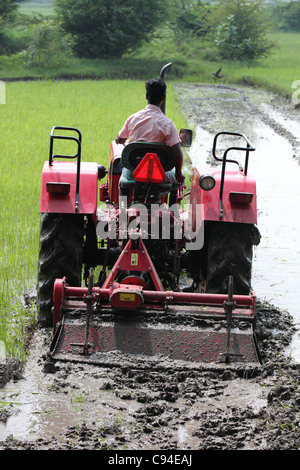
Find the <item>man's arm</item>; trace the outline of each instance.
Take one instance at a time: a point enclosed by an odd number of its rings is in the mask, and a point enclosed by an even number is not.
[[[175,173],[176,178],[178,183],[181,184],[184,182],[185,177],[183,173],[182,174],[183,155],[180,143],[178,143],[171,147],[171,148],[173,152],[174,159]]]
[[[122,128],[119,132],[117,137],[115,140],[116,143],[118,144],[122,144],[124,145],[126,141],[129,137],[130,134],[128,129],[128,125],[129,117],[125,122]]]

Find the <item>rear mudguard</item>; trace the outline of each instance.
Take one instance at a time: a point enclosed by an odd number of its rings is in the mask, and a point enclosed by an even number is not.
[[[209,170],[205,169],[195,168],[192,179],[190,200],[193,218],[193,230],[196,230],[196,222],[199,223],[197,218],[201,217],[202,221],[213,221],[252,224],[257,224],[256,183],[254,179],[240,171],[226,171],[223,194],[222,195],[222,211],[220,211],[220,196],[221,172],[219,168]],[[214,177],[216,183],[213,189],[206,191],[200,188],[199,184],[199,180],[201,176],[208,173]],[[241,201],[243,200],[244,195],[246,202],[238,202],[234,202],[234,195],[241,195]]]
[[[45,162],[42,173],[40,211],[42,213],[66,213],[71,214],[76,212],[77,214],[96,215],[97,205],[98,181],[98,167],[97,163],[90,163],[82,162],[80,170],[79,203],[78,211],[75,211],[76,181],[77,167],[76,162],[54,161],[51,167],[47,161]],[[61,192],[53,192],[50,187],[49,183],[65,183],[66,190]]]

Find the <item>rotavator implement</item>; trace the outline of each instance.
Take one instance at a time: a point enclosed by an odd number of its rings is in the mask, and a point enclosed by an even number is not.
[[[257,227],[256,182],[248,173],[249,154],[255,150],[247,138],[241,133],[219,132],[214,139],[212,149],[212,166],[193,169],[189,192],[184,185],[174,193],[165,181],[165,173],[174,167],[173,156],[169,147],[158,143],[134,142],[123,146],[112,142],[110,148],[110,163],[108,171],[101,165],[81,161],[82,139],[78,129],[54,126],[51,132],[49,160],[43,166],[40,204],[41,220],[38,291],[41,324],[53,327],[51,353],[54,360],[74,360],[98,363],[113,362],[121,354],[123,358],[154,361],[182,361],[189,364],[210,363],[260,363],[260,357],[255,338],[255,295],[251,288],[252,247],[259,243],[260,236]],[[74,155],[56,154],[54,148],[65,144],[77,147]],[[181,129],[182,146],[191,146],[191,131]],[[229,153],[242,154],[245,161],[243,167],[238,161],[228,157]],[[223,149],[220,157],[220,142],[229,140],[234,144]],[[127,189],[128,199],[120,195],[119,187]],[[166,64],[160,72],[161,79],[171,64]],[[122,167],[129,169],[130,178],[122,173]]]

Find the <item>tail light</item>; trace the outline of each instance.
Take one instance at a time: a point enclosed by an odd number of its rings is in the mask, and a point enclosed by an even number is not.
[[[46,188],[47,192],[54,194],[68,194],[70,191],[70,183],[58,182],[47,182],[46,184]]]
[[[236,192],[230,192],[229,197],[230,202],[233,203],[251,204],[253,198],[253,194],[252,193]]]

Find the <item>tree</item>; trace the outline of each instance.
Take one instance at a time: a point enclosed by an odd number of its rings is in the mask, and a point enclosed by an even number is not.
[[[267,40],[266,35],[268,28],[268,22],[265,10],[261,0],[252,1],[244,0],[225,0],[219,10],[219,24],[216,31],[216,43],[220,53],[221,57],[232,60],[251,61],[258,59],[269,54],[273,46],[271,42]]]
[[[8,53],[12,46],[11,41],[7,36],[5,29],[9,22],[11,22],[14,18],[15,13],[17,10],[19,5],[23,0],[0,0],[0,55],[4,53]]]
[[[283,29],[281,30],[300,32],[300,0],[294,0],[284,3],[281,1],[270,7],[270,16],[273,23],[277,29]]]
[[[0,0],[0,25],[2,21],[3,22],[6,22],[12,19],[12,18],[14,14],[18,8],[19,4],[20,3],[25,0]]]
[[[60,65],[66,61],[68,55],[71,55],[71,48],[68,37],[64,35],[59,24],[49,19],[33,25],[28,28],[29,42],[27,49],[23,51],[22,58],[25,66],[30,67],[36,66],[51,67]]]
[[[298,1],[293,1],[285,5],[285,8],[283,14],[283,18],[286,29],[288,29],[299,32],[300,30],[300,0],[296,0]]]
[[[56,10],[64,30],[72,35],[74,43],[74,51],[78,56],[93,58],[120,57],[126,52],[135,49],[144,39],[148,39],[162,20],[166,7],[165,0],[56,0]]]
[[[204,37],[208,34],[210,27],[210,23],[211,7],[206,5],[200,0],[195,1],[193,0],[172,0],[170,9],[172,14],[171,26],[177,37],[179,33],[186,38],[190,36],[196,38]]]

